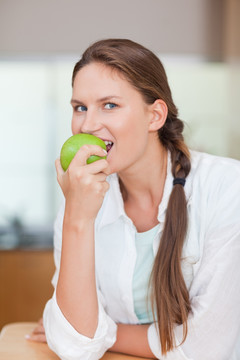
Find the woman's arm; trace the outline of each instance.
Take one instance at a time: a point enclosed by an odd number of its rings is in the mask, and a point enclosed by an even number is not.
[[[144,357],[152,359],[156,359],[151,350],[148,343],[147,333],[148,331],[149,325],[138,325],[118,324],[117,331],[117,339],[115,343],[109,351],[122,353],[130,355]]]
[[[56,162],[59,182],[65,197],[65,206],[60,210],[54,226],[54,256],[56,271],[52,282],[55,288],[53,296],[46,304],[43,315],[43,321],[48,345],[61,359],[76,360],[98,360],[112,346],[116,339],[117,325],[105,312],[96,288],[95,277],[94,230],[93,226],[97,214],[101,206],[105,194],[109,186],[106,180],[108,163],[102,160],[85,166],[81,164],[81,160],[75,157],[69,167],[66,173],[62,172],[59,161]],[[94,155],[98,151],[94,148]],[[88,158],[89,154],[84,156]]]
[[[86,165],[86,160],[90,155],[95,154],[102,156],[103,150],[96,146],[84,146],[78,152],[65,173],[62,169],[59,160],[56,161],[56,167],[58,176],[58,180],[64,194],[66,201],[64,218],[63,222],[62,245],[62,250],[59,277],[56,292],[56,300],[64,316],[75,329],[78,332],[88,337],[93,338],[98,324],[98,304],[95,274],[94,224],[98,212],[102,204],[105,194],[108,189],[108,184],[106,180],[108,168],[108,164],[106,160],[100,160],[92,164]]]
[[[74,226],[71,221],[71,217],[66,210],[63,227],[63,243],[60,270],[56,293],[57,302],[64,316],[78,332],[88,337],[92,338],[96,330],[98,321],[98,304],[96,288],[95,271],[94,244],[94,222],[80,222]]]

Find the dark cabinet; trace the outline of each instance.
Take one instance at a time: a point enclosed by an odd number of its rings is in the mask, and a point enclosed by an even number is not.
[[[0,329],[6,324],[11,322],[26,321],[36,321],[41,317],[45,305],[48,299],[52,296],[53,290],[51,283],[51,279],[54,273],[54,268],[53,253],[52,249],[48,250],[44,250],[4,250],[0,251]]]

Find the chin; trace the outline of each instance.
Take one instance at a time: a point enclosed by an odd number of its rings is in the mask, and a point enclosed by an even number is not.
[[[126,162],[128,161],[124,161],[122,157],[118,155],[118,156],[114,153],[109,153],[107,157],[107,160],[109,164],[110,170],[110,174],[117,173],[119,173],[124,170],[128,168],[129,166],[128,162],[127,164]]]
[[[110,163],[112,162],[109,162],[110,172],[109,176],[110,175],[118,172],[118,168],[117,170],[115,166]]]

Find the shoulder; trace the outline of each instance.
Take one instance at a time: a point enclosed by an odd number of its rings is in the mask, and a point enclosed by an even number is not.
[[[215,188],[216,190],[222,188],[227,187],[231,187],[234,185],[240,189],[240,161],[234,159],[212,155],[195,151],[191,151],[191,162],[192,166],[190,176],[192,179],[193,184],[197,184],[200,188],[204,186],[205,190]]]
[[[199,152],[191,151],[192,167],[190,174],[191,193],[192,201],[195,205],[195,209],[197,213],[201,218],[205,218],[207,223],[213,227],[235,224],[240,224],[239,220],[240,208],[240,161],[229,158],[220,157]]]

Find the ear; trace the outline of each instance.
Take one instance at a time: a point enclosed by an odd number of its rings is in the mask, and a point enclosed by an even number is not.
[[[163,127],[167,118],[168,113],[168,109],[166,104],[163,100],[159,99],[158,99],[152,104],[151,104],[149,109],[150,111],[149,131],[152,132],[156,131]]]

